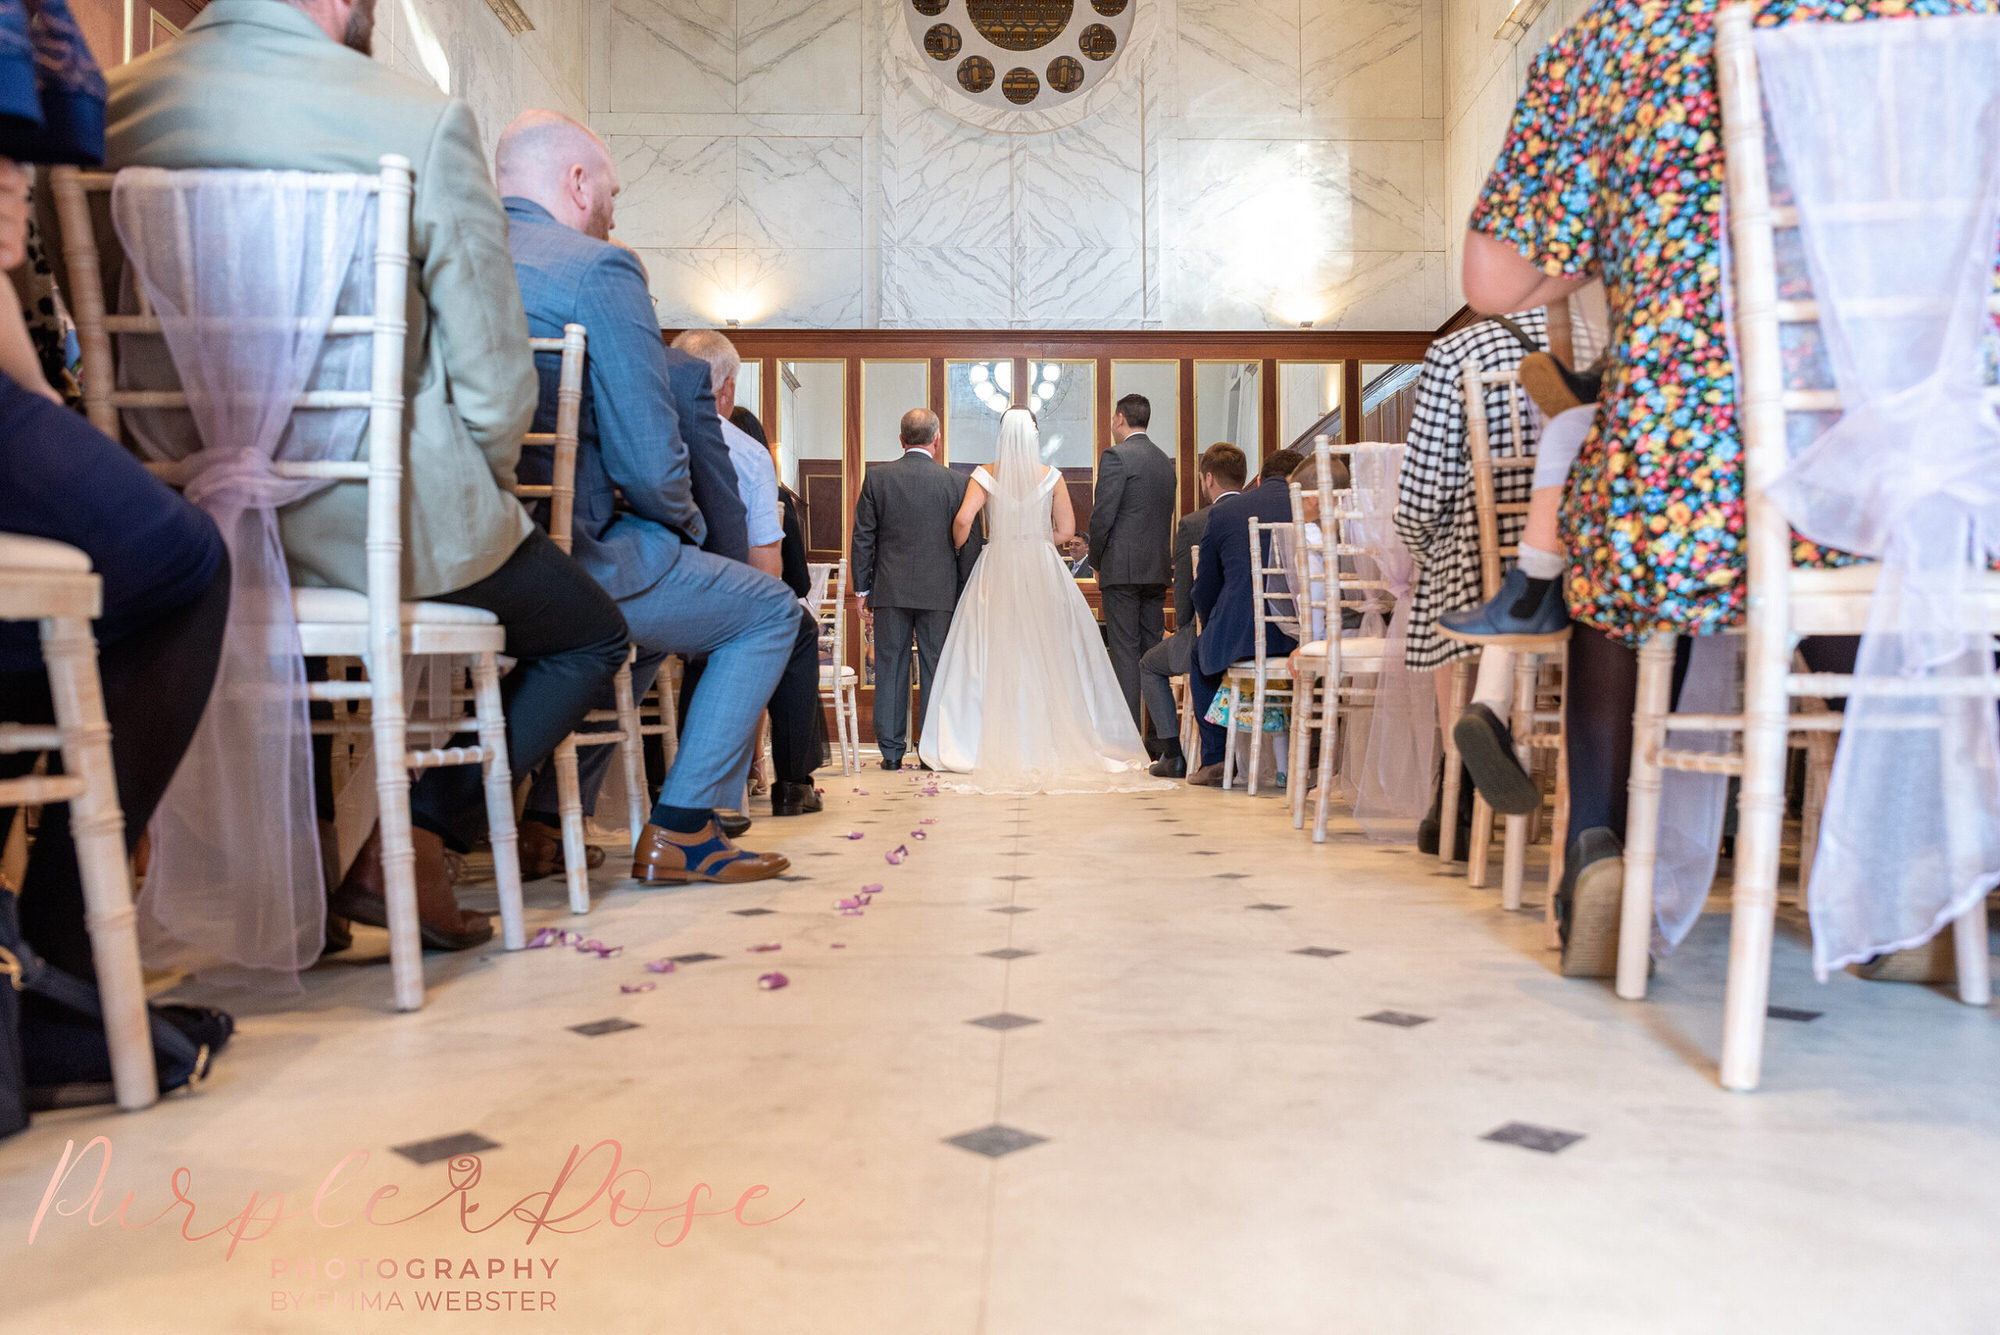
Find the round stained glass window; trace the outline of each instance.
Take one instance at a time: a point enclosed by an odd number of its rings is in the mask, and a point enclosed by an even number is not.
[[[978,93],[984,92],[993,85],[996,71],[992,62],[981,56],[971,56],[961,62],[957,71],[958,84],[969,92]]]
[[[1017,67],[1007,72],[1002,81],[1002,91],[1007,100],[1018,105],[1026,105],[1034,100],[1040,92],[1040,82],[1032,71]]]
[[[905,24],[924,68],[957,98],[966,98],[991,109],[1028,108],[1041,112],[1084,96],[1103,81],[1132,36],[1138,7],[1134,0],[906,0]]]
[[[949,24],[941,23],[931,27],[925,34],[924,46],[926,53],[934,59],[941,61],[948,60],[957,55],[961,49],[962,41],[959,32]]]

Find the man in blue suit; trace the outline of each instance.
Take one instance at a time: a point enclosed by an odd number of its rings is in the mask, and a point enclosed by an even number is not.
[[[1291,522],[1288,476],[1305,461],[1296,451],[1280,450],[1265,461],[1255,489],[1223,497],[1212,506],[1201,544],[1192,600],[1201,621],[1190,677],[1201,738],[1200,766],[1188,776],[1189,784],[1220,787],[1227,734],[1223,728],[1206,721],[1207,712],[1230,665],[1255,656],[1255,584],[1247,524],[1253,518],[1263,523]],[[1298,645],[1274,625],[1266,624],[1266,653],[1283,660]],[[1268,537],[1262,560],[1257,564],[1269,565]]]
[[[757,723],[791,649],[799,606],[783,582],[703,546],[716,519],[734,527],[722,541],[742,543],[743,512],[725,445],[719,448],[727,486],[704,485],[704,432],[721,440],[705,362],[668,356],[641,270],[634,256],[608,240],[618,183],[608,152],[590,130],[558,112],[525,112],[504,131],[496,154],[497,178],[509,220],[509,243],[533,336],[558,337],[567,322],[586,326],[589,352],[580,423],[572,536],[574,558],[617,600],[639,648],[655,666],[663,654],[706,655],[711,665],[692,701],[674,763],[634,855],[633,877],[642,881],[739,883],[774,877],[790,865],[784,857],[739,850],[723,832],[714,809],[734,805],[745,783]],[[554,837],[552,785],[530,798],[522,839]],[[537,359],[542,389],[535,430],[553,428],[558,358],[546,353]],[[696,502],[704,489],[735,504],[712,517]]]

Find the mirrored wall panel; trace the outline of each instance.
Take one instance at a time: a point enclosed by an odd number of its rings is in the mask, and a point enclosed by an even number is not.
[[[1362,367],[1361,440],[1375,442],[1399,442],[1407,438],[1414,407],[1416,381],[1421,368],[1420,362],[1363,362]]]
[[[761,389],[763,381],[764,360],[755,358],[744,358],[738,373],[734,404],[747,408],[758,417],[765,430],[767,437],[773,436],[774,423],[762,422],[764,410]]]
[[[839,561],[844,551],[845,507],[843,467],[846,415],[846,362],[838,360],[782,360],[777,362],[779,426],[778,446],[781,475],[799,496],[808,557],[812,561]]]
[[[1147,399],[1150,412],[1149,424],[1144,428],[1148,437],[1171,458],[1178,458],[1180,438],[1179,409],[1179,362],[1175,360],[1143,361],[1114,361],[1110,363],[1110,395],[1115,412],[1118,399],[1129,394],[1139,394]]]
[[[929,364],[927,360],[864,360],[861,364],[862,398],[862,456],[865,463],[891,461],[901,456],[900,423],[905,413],[914,408],[927,408],[929,404]]]
[[[1228,441],[1243,450],[1254,471],[1261,460],[1261,361],[1196,361],[1195,366],[1195,396],[1196,438],[1191,443],[1197,454],[1213,443]]]
[[[1342,410],[1344,364],[1339,362],[1279,362],[1278,367],[1279,447],[1309,450],[1312,436],[1324,433],[1335,443],[1343,442]]]
[[[974,466],[995,461],[1000,415],[1013,403],[1013,359],[1005,357],[978,361],[954,361],[946,363],[945,461],[956,470],[969,474]]]

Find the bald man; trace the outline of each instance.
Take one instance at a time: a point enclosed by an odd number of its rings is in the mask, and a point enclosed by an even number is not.
[[[533,336],[556,337],[572,321],[587,328],[588,354],[580,422],[572,532],[574,557],[617,600],[643,656],[641,692],[666,653],[709,657],[710,669],[693,695],[675,759],[635,853],[633,876],[643,882],[747,882],[775,876],[788,867],[786,858],[739,849],[723,831],[715,809],[734,806],[743,791],[758,721],[790,653],[800,610],[788,587],[776,578],[701,548],[706,528],[691,472],[688,434],[699,426],[720,430],[711,396],[705,423],[678,408],[667,356],[641,269],[632,253],[608,241],[619,184],[607,151],[589,129],[553,111],[530,111],[506,127],[495,160],[516,274]],[[522,827],[522,844],[546,850],[540,870],[561,867],[553,782],[545,774],[531,793]],[[535,430],[553,429],[560,358],[547,353],[536,359],[541,388]],[[611,751],[592,747],[584,761],[588,804]],[[547,477],[549,462],[524,451],[522,481]],[[705,386],[709,367],[694,361]]]

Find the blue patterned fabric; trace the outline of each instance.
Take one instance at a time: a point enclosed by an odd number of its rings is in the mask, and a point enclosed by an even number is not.
[[[0,156],[21,162],[96,165],[104,159],[106,83],[65,0],[0,0]]]

